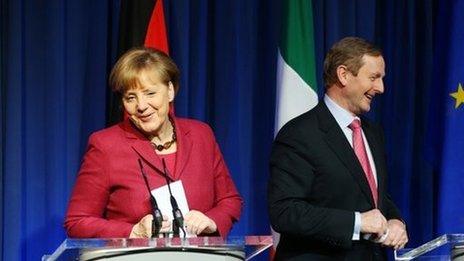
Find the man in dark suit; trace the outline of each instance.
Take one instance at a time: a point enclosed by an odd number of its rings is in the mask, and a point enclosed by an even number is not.
[[[315,108],[290,121],[279,132],[274,142],[270,162],[271,177],[269,182],[268,203],[271,225],[281,235],[276,254],[276,260],[385,260],[384,247],[402,248],[408,241],[405,225],[402,220],[399,211],[387,194],[387,178],[382,129],[360,116],[369,110],[373,97],[384,92],[383,78],[385,74],[385,63],[380,50],[363,39],[352,37],[347,37],[336,43],[329,51],[324,62],[324,76],[326,95]]]

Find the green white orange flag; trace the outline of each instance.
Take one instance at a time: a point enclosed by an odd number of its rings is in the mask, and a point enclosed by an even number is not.
[[[282,20],[283,24],[281,37],[279,43],[277,68],[276,117],[276,132],[289,120],[299,115],[315,106],[318,102],[316,80],[316,72],[313,22],[312,9],[312,1],[308,0],[294,0],[290,1],[284,1],[283,15]]]
[[[291,119],[307,111],[315,106],[318,102],[316,80],[316,71],[313,20],[311,0],[293,0],[289,1],[284,1],[283,5],[282,22],[283,22],[282,29],[277,56],[277,79],[276,102],[275,127],[275,134],[287,122]],[[278,243],[279,237],[277,233],[273,232],[274,240],[274,248]]]

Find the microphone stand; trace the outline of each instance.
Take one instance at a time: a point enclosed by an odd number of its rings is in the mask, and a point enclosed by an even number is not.
[[[176,200],[173,195],[170,187],[170,183],[169,178],[167,172],[166,164],[164,159],[162,159],[164,174],[168,188],[170,196],[170,201],[172,209],[173,217],[173,237],[178,237],[180,236],[179,229],[182,230],[184,237],[183,235],[184,239],[186,237],[186,233],[183,226],[183,221],[184,221],[182,213],[179,208]]]
[[[152,213],[153,217],[152,224],[151,238],[155,238],[159,237],[159,233],[162,226],[162,223],[163,219],[162,214],[158,206],[155,198],[152,194],[149,185],[147,177],[143,169],[143,166],[140,158],[139,157],[138,161],[142,175],[144,179],[147,188],[150,196],[150,201],[152,209]]]

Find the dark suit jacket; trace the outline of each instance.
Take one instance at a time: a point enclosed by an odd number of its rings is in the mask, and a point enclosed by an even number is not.
[[[166,181],[163,175],[162,163],[148,139],[131,124],[129,119],[117,125],[97,132],[91,135],[86,153],[83,160],[70,202],[65,222],[65,227],[69,237],[128,237],[133,226],[143,217],[151,212],[148,192],[138,164],[138,159],[142,160],[150,185],[152,189],[165,185]],[[232,180],[212,131],[209,126],[199,121],[174,117],[177,136],[177,150],[175,171],[171,178],[182,181],[190,209],[199,210],[215,221],[220,235],[226,237],[232,225],[240,217],[242,201]]]
[[[270,163],[271,174],[268,191],[268,205],[271,223],[274,229],[282,235],[277,249],[276,260],[374,260],[383,257],[383,252],[379,246],[368,241],[352,241],[355,211],[364,212],[375,208],[372,196],[362,168],[353,150],[341,129],[322,100],[315,108],[292,120],[281,129],[274,142]],[[378,208],[387,219],[401,219],[399,211],[390,199],[386,190],[387,180],[384,147],[381,129],[362,118],[362,127],[372,152],[377,172],[379,200]]]

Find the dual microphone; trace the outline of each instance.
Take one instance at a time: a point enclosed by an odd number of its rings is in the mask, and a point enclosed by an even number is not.
[[[171,191],[170,182],[167,167],[164,159],[162,159],[163,167],[163,175],[165,178],[168,189],[170,196],[170,203],[172,208],[173,220],[173,237],[179,237],[180,235],[179,230],[182,230],[184,239],[186,237],[186,233],[183,226],[183,221],[184,221],[182,213],[178,206],[177,202]],[[158,207],[157,202],[155,198],[152,194],[149,185],[147,176],[144,171],[142,162],[139,157],[138,162],[140,167],[141,173],[145,182],[148,192],[150,196],[150,200],[152,211],[153,218],[152,223],[152,238],[156,238],[159,237],[160,230],[162,226],[163,217],[161,212]]]
[[[183,231],[184,238],[186,237],[186,233],[183,227],[183,221],[184,221],[182,213],[179,208],[176,200],[172,193],[170,186],[170,181],[167,173],[167,169],[166,164],[164,158],[163,160],[162,158],[164,178],[165,177],[169,192],[170,196],[170,201],[172,209],[173,219],[173,236],[175,237],[179,237],[179,229]]]

